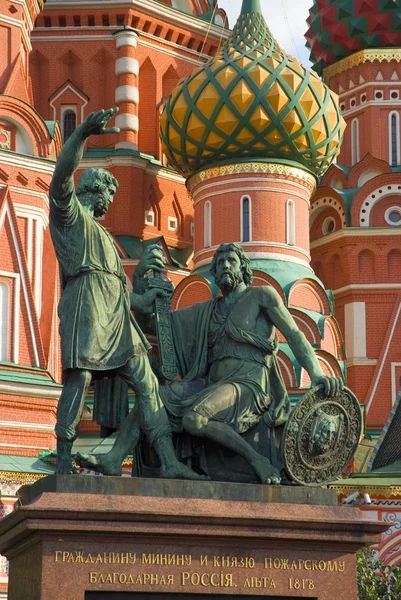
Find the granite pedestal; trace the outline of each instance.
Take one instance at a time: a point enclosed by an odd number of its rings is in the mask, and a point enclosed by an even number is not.
[[[318,600],[357,600],[355,554],[362,546],[376,544],[387,525],[368,520],[357,508],[337,506],[335,491],[309,488],[103,477],[56,475],[21,489],[21,503],[17,510],[0,522],[0,552],[10,560],[9,583],[9,600],[174,600],[188,600],[196,593],[196,600],[204,600],[212,595],[229,596],[234,600],[263,596],[273,599],[308,598]]]

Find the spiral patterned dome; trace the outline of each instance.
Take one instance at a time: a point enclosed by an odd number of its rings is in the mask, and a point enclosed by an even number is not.
[[[401,46],[401,0],[314,0],[313,6],[309,11],[310,15],[308,19],[309,28],[306,34],[307,46],[311,49],[310,59],[316,70],[320,75],[325,67],[362,49],[381,48],[392,46]]]
[[[230,36],[217,55],[176,87],[165,103],[160,120],[163,149],[171,166],[186,176],[208,166],[246,159],[284,160],[298,163],[317,175],[323,174],[339,150],[345,124],[339,113],[337,96],[328,89],[314,73],[303,67],[279,47],[269,30],[261,12],[259,0],[243,0],[242,11]]]

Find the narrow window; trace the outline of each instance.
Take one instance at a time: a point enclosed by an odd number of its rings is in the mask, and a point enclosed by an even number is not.
[[[69,112],[64,113],[63,120],[63,139],[64,143],[66,142],[75,130],[76,128],[76,116],[75,112],[71,111],[67,111]]]
[[[251,199],[247,196],[243,196],[241,199],[241,242],[247,242],[251,241]]]
[[[204,209],[204,247],[207,248],[211,246],[211,204],[208,200],[205,204]]]
[[[293,200],[288,200],[286,206],[286,243],[291,246],[295,245],[295,204]]]
[[[0,361],[9,361],[9,332],[10,322],[9,324],[10,316],[10,293],[9,288],[5,283],[0,283]]]
[[[359,122],[357,118],[352,120],[351,129],[351,136],[352,158],[352,166],[359,162]]]
[[[400,141],[399,128],[400,130],[399,121],[399,112],[391,112],[389,116],[389,160],[391,166],[396,166],[400,164]]]

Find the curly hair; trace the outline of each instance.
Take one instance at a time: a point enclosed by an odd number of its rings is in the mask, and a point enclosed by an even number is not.
[[[79,183],[76,192],[77,196],[88,194],[92,194],[102,190],[112,185],[118,188],[118,182],[112,174],[106,170],[101,168],[89,168],[82,173],[79,179]]]
[[[239,258],[241,263],[241,268],[243,275],[244,283],[249,286],[252,282],[253,276],[250,264],[250,260],[240,245],[236,243],[227,243],[225,244],[221,244],[217,249],[213,257],[210,270],[211,275],[215,278],[217,269],[217,263],[219,254],[224,253],[230,252],[235,252]]]

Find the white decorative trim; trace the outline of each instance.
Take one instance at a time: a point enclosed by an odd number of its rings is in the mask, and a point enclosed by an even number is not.
[[[210,201],[207,201],[204,206],[204,241],[203,245],[206,250],[206,248],[210,249],[212,246],[212,206]]]
[[[392,362],[391,365],[391,376],[392,398],[392,405],[394,405],[398,395],[399,391],[399,378],[397,381],[396,374],[396,367],[401,367],[401,362]]]
[[[191,286],[196,285],[201,285],[207,287],[207,288],[211,295],[211,289],[209,284],[205,281],[204,281],[196,280],[198,281],[190,282],[180,294],[177,300],[176,308],[178,311],[182,297],[184,294]]]
[[[41,173],[53,175],[55,165],[55,161],[50,160],[37,157],[23,155],[18,153],[2,152],[0,149],[0,162],[2,165],[6,165],[14,167],[23,168],[34,171],[37,173]]]
[[[330,243],[351,237],[380,237],[401,235],[401,229],[391,229],[387,227],[380,227],[360,229],[359,227],[354,229],[348,228],[339,230],[332,234],[329,241]],[[312,241],[310,245],[312,249],[325,245],[329,242],[325,237]]]
[[[160,166],[152,164],[148,159],[136,156],[127,156],[111,155],[111,156],[99,158],[84,158],[80,164],[80,168],[98,167],[107,169],[113,167],[119,166],[128,167],[134,167],[142,170],[147,174],[174,182],[185,186],[185,179],[180,175],[161,165]]]
[[[123,85],[117,87],[115,91],[115,101],[117,105],[124,102],[128,102],[132,103],[136,105],[139,103],[139,92],[136,86],[127,85]],[[116,124],[118,118],[116,116]]]
[[[84,110],[88,103],[88,100],[83,96],[68,83],[67,83],[53,99],[50,103],[50,105],[53,109],[53,120],[57,122],[57,112],[56,108],[54,104],[59,97],[67,90],[69,90],[77,96],[83,103],[81,107],[81,122],[85,121],[84,120]]]
[[[351,367],[370,366],[376,366],[378,361],[376,360],[378,359],[361,359],[355,358],[357,359],[350,359],[346,361],[346,366],[347,368]]]
[[[8,217],[13,240],[15,252],[16,252],[21,279],[23,292],[27,310],[29,328],[31,335],[35,363],[34,366],[40,366],[38,351],[33,323],[32,314],[27,289],[27,284],[25,278],[22,261],[21,250],[19,247],[15,229],[13,221],[8,204],[8,202],[5,203],[5,208],[2,215],[0,215],[0,231],[2,228],[6,212]],[[19,313],[18,315],[18,321],[19,319]]]
[[[9,338],[11,326],[10,309],[11,299],[10,288],[7,282],[0,281],[0,357],[0,361],[9,361]],[[2,274],[0,271],[0,277]]]
[[[290,382],[290,386],[291,388],[295,388],[294,373],[290,371],[289,367],[288,366],[282,357],[278,354],[277,355],[277,359],[280,364],[280,369],[284,369],[284,370],[287,374]]]
[[[383,358],[381,362],[378,374],[372,390],[372,392],[366,407],[366,413],[368,413],[372,404],[375,395],[382,373],[387,357],[390,346],[394,333],[399,317],[401,310],[401,302],[397,310],[396,316],[392,325],[391,331],[387,342]]]
[[[19,342],[20,320],[20,285],[21,279],[19,274],[4,271],[0,271],[0,276],[8,278],[14,279],[13,309],[12,336],[12,352],[13,362],[18,365],[19,359]]]
[[[3,14],[0,14],[0,22],[2,22],[12,26],[21,29],[22,38],[27,49],[28,53],[32,50],[32,47],[28,31],[24,23],[17,19],[7,16]]]
[[[115,148],[116,150],[121,149],[133,150],[137,151],[138,149],[138,144],[128,141],[121,141],[123,142],[118,142],[115,146]]]
[[[336,224],[335,220],[332,216],[328,216],[324,221],[322,225],[322,231],[323,235],[330,235],[335,232],[336,228]],[[329,231],[329,225],[332,223],[334,223],[334,229],[331,231]]]
[[[360,159],[359,135],[359,121],[356,116],[351,123],[351,152],[352,156],[351,160],[352,166],[358,163]]]
[[[132,58],[126,57],[121,57],[116,60],[115,67],[115,75],[117,76],[123,74],[132,74],[138,77],[139,71],[139,64],[137,60]]]
[[[145,225],[152,226],[156,225],[155,224],[155,213],[152,211],[145,210]]]
[[[400,115],[398,111],[391,111],[388,116],[388,123],[389,155],[389,162],[388,160],[390,166],[394,166],[399,165],[401,161],[400,146]],[[395,165],[393,164],[392,133],[392,117],[395,116],[396,120],[396,161]]]
[[[13,205],[17,216],[21,217],[30,218],[41,221],[43,228],[47,228],[49,221],[48,215],[45,210],[31,205],[22,204],[18,203],[14,203]],[[20,193],[26,193],[35,197],[40,197],[46,200],[46,204],[50,203],[49,202],[48,197],[45,193],[35,192],[21,188],[9,188],[14,191],[18,191]]]
[[[240,238],[242,243],[250,243],[252,240],[252,200],[250,195],[246,194],[241,197],[240,202]],[[243,232],[244,234],[243,227],[244,226],[243,219],[243,206],[244,200],[248,200],[249,206],[249,240],[244,241],[243,238]]]
[[[376,284],[352,284],[333,290],[333,294],[337,295],[344,292],[355,291],[372,290],[376,290],[380,291],[388,289],[397,289],[401,290],[401,284],[395,283],[388,283],[390,284],[382,283]]]
[[[322,301],[320,297],[316,291],[312,286],[307,283],[303,282],[302,282],[295,284],[295,285],[290,291],[290,293],[288,299],[288,306],[292,306],[297,309],[297,305],[291,305],[291,298],[293,294],[298,288],[305,287],[309,289],[313,294],[318,301],[319,305],[320,305],[321,313],[324,314],[324,306]]]
[[[247,256],[252,260],[253,259],[257,260],[258,259],[277,260],[286,262],[290,262],[294,263],[299,264],[307,268],[313,273],[313,271],[307,261],[291,255],[269,252],[247,252]],[[212,263],[213,256],[198,262],[196,259],[196,265],[197,267]],[[210,246],[209,251],[214,248]],[[217,248],[217,246],[213,247]]]
[[[367,360],[367,343],[366,320],[366,302],[351,302],[344,305],[345,323],[345,336],[344,338],[347,355],[351,361],[357,359],[363,360]]]
[[[221,191],[211,191],[208,193],[200,196],[201,192],[208,188],[214,188],[219,185],[224,185],[231,184],[235,182],[233,179],[200,186],[198,190],[192,194],[195,207],[200,201],[219,195],[223,195],[229,193],[243,192],[247,195],[255,191],[261,191],[266,194],[273,193],[290,194],[305,201],[309,208],[310,204],[310,193],[304,194],[297,192],[275,187],[271,187],[266,185],[258,187],[249,187],[248,182],[257,180],[266,184],[270,180],[259,178],[240,179],[242,185],[237,187],[227,188]],[[297,187],[304,190],[306,189],[295,182],[289,181],[281,181],[283,183]],[[275,179],[273,183],[277,184],[280,180]]]
[[[359,226],[364,228],[369,227],[370,222],[370,218],[371,212],[374,206],[380,201],[390,195],[394,195],[401,196],[401,191],[398,184],[392,184],[388,185],[383,185],[377,188],[371,192],[367,198],[366,197],[360,210],[359,217],[360,221]],[[363,210],[367,212],[362,213]],[[375,228],[376,232],[378,230]]]
[[[292,315],[294,321],[297,321],[301,323],[307,328],[310,333],[312,340],[311,344],[316,344],[317,342],[316,337],[314,332],[308,323],[298,316],[293,314]]]
[[[295,203],[293,199],[288,199],[286,203],[286,244],[292,247],[295,246],[296,238],[296,210]]]
[[[133,31],[122,30],[115,35],[116,45],[117,50],[122,47],[129,46],[136,48],[137,46],[138,38],[139,38],[138,34]]]
[[[168,216],[167,218],[168,220],[168,230],[171,231],[177,232],[178,230],[178,219],[175,217]]]
[[[47,386],[39,384],[28,384],[17,382],[8,382],[0,379],[0,392],[1,394],[25,396],[33,398],[41,398],[54,400],[58,400],[62,390],[60,385],[54,384],[54,386]]]
[[[122,130],[128,130],[132,131],[136,133],[139,131],[139,121],[137,116],[128,113],[124,113],[116,116],[115,121],[116,126]]]
[[[244,249],[246,251],[248,247],[266,247],[288,249],[288,245],[284,243],[276,242],[253,241],[249,242],[242,242],[238,240],[236,243],[240,244]],[[219,245],[215,245],[203,249],[197,252],[194,256],[197,258],[203,254],[207,253],[218,248]],[[309,253],[305,250],[297,246],[292,246],[291,249],[306,256],[310,262],[311,257]]]
[[[181,12],[166,5],[150,0],[108,0],[102,3],[108,9],[119,8],[136,9],[145,14],[166,22],[188,30],[196,32],[204,36],[205,30],[205,22],[195,16]],[[82,9],[82,0],[47,0],[46,6],[46,10],[67,10],[71,8]],[[227,38],[230,32],[211,23],[208,30],[210,38],[216,41]],[[85,0],[85,7],[95,10],[99,9],[99,0]],[[106,28],[100,25],[98,29],[104,30]],[[65,29],[77,30],[73,28],[62,28]],[[146,32],[140,32],[141,37]],[[115,26],[109,29],[115,30]],[[123,29],[122,32],[127,33]]]
[[[385,219],[388,224],[393,227],[397,227],[401,226],[401,206],[394,206],[387,209],[384,216]],[[392,213],[395,212],[399,214],[400,218],[398,222],[396,223],[390,220],[390,214]]]
[[[21,429],[28,429],[26,430],[32,429],[40,431],[54,431],[54,425],[49,424],[29,423],[6,421],[0,421],[0,428]]]

